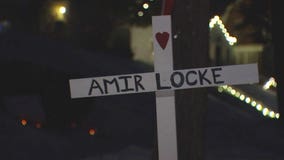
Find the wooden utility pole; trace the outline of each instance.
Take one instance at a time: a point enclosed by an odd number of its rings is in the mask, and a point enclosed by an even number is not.
[[[173,26],[172,25],[174,39],[173,40],[174,69],[196,68],[209,66],[208,46],[209,44],[209,29],[208,25],[209,21],[209,0],[175,0],[172,16]],[[204,129],[207,107],[207,88],[197,88],[199,89],[181,90],[176,92],[177,137],[178,143],[178,160],[202,160],[204,157],[203,149],[204,143]]]

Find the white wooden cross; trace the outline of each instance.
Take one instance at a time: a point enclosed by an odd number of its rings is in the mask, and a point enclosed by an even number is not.
[[[250,64],[234,65],[179,70],[173,70],[173,66],[171,20],[171,16],[153,16],[152,20],[153,32],[154,58],[154,62],[155,72],[145,73],[140,73],[121,75],[75,79],[69,80],[70,86],[71,98],[77,98],[103,96],[114,95],[149,92],[156,92],[156,104],[157,126],[159,160],[178,160],[177,149],[176,123],[174,90],[183,89],[202,87],[210,87],[224,85],[250,84],[259,82],[257,63]]]

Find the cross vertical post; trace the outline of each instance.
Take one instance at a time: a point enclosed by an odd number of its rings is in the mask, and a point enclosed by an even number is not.
[[[157,122],[158,152],[159,160],[177,160],[177,147],[176,126],[175,103],[175,95],[174,91],[156,91],[156,108]],[[173,69],[173,60],[172,43],[171,20],[171,16],[153,16],[152,20],[153,32],[154,57],[154,64],[155,72],[172,71]],[[160,80],[163,81],[163,75]]]

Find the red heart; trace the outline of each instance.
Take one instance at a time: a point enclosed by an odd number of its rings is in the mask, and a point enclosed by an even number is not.
[[[163,50],[164,49],[165,49],[167,45],[167,43],[169,39],[169,33],[167,32],[159,33],[161,32],[157,33],[156,32],[155,38],[156,36],[157,41]]]

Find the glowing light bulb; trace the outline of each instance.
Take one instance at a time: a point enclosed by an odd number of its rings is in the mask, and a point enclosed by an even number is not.
[[[263,110],[261,109],[263,108],[261,104],[258,104],[256,107],[257,110],[259,111]]]
[[[245,98],[246,97],[242,94],[243,95],[240,95],[239,99],[243,101]]]
[[[246,103],[250,103],[251,101],[251,100],[248,96],[245,100]]]
[[[278,113],[276,113],[275,116],[278,120],[280,118],[280,114]]]
[[[96,134],[96,130],[92,128],[90,129],[89,130],[89,135],[94,136]]]
[[[269,114],[270,119],[271,118],[275,118],[275,112],[274,111],[270,111]]]
[[[264,108],[262,112],[263,115],[266,116],[269,114],[269,110],[266,108]]]
[[[222,87],[218,87],[218,92],[221,92],[219,93],[223,92],[223,88]]]
[[[24,127],[25,126],[27,125],[27,120],[23,119],[22,118],[21,123]]]
[[[140,11],[139,10],[137,14],[140,18],[141,17],[144,15],[144,12]]]
[[[59,11],[58,9],[59,13],[64,14],[66,13],[66,7],[63,6],[59,7]]]
[[[254,101],[252,101],[251,104],[251,106],[255,107],[257,103]]]
[[[149,8],[149,4],[148,3],[144,3],[143,6],[144,9],[148,9]]]

